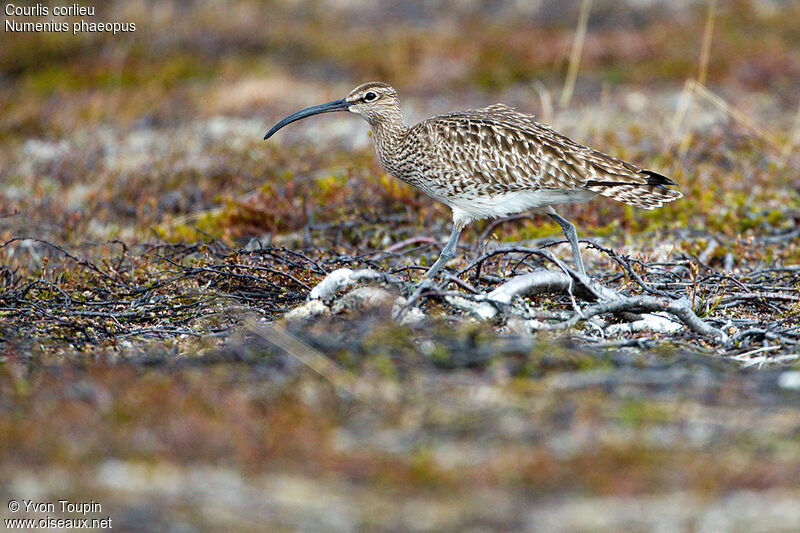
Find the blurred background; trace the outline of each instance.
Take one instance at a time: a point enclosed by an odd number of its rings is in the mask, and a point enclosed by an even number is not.
[[[56,286],[76,299],[114,291],[87,263],[137,279],[173,280],[173,266],[159,254],[214,242],[220,255],[249,244],[282,246],[316,257],[358,254],[422,235],[443,238],[449,231],[449,211],[386,175],[374,157],[367,126],[355,116],[327,115],[295,123],[267,142],[261,140],[271,124],[296,110],[342,97],[363,81],[382,80],[397,88],[409,124],[436,113],[504,102],[595,148],[666,174],[680,183],[685,199],[650,213],[603,201],[564,210],[584,235],[656,259],[683,252],[721,265],[727,253],[754,264],[800,263],[797,239],[754,248],[753,239],[797,230],[800,217],[800,1],[534,0],[530,1],[188,0],[109,0],[94,3],[95,16],[73,18],[5,16],[0,48],[0,241],[37,238],[71,251],[74,261],[33,240],[0,248],[3,298],[36,289],[43,302],[60,300]],[[406,331],[370,322],[340,334],[360,339],[362,352],[341,352],[336,359],[376,388],[370,405],[333,388],[274,347],[233,333],[223,311],[200,329],[171,328],[136,315],[148,332],[88,314],[70,320],[32,305],[22,314],[5,302],[0,309],[0,496],[11,498],[98,500],[121,531],[446,530],[615,531],[797,531],[800,526],[800,430],[797,388],[776,389],[777,373],[744,373],[680,343],[670,352],[591,354],[573,345],[553,347],[546,340],[513,372],[489,362],[475,372],[447,363],[433,371],[422,363],[442,355]],[[80,20],[135,23],[133,33],[10,32],[6,21]],[[431,330],[448,354],[502,345],[503,336],[468,324]],[[559,235],[559,227],[539,218],[506,224],[491,238],[511,241]],[[190,296],[171,287],[145,294],[180,307]],[[431,262],[439,250],[432,246],[407,258]],[[463,240],[474,243],[488,223],[477,223]],[[275,318],[288,309],[263,307],[260,316]],[[282,307],[301,303],[276,292]],[[133,291],[120,310],[143,299]]]
[[[6,226],[76,241],[76,237],[141,236],[164,224],[164,237],[183,238],[196,227],[216,236],[247,237],[302,227],[311,215],[328,222],[342,218],[317,209],[312,187],[297,179],[280,205],[264,208],[285,190],[285,177],[328,169],[353,171],[352,148],[358,149],[373,176],[383,170],[371,161],[367,128],[354,117],[328,116],[298,123],[268,143],[259,141],[268,127],[293,110],[341,97],[361,82],[380,79],[398,88],[410,124],[435,113],[503,101],[531,114],[585,143],[665,172],[681,183],[690,201],[670,206],[657,217],[728,229],[732,220],[753,218],[741,205],[788,180],[797,189],[796,177],[756,171],[773,162],[783,169],[797,139],[800,51],[797,1],[695,3],[695,1],[565,2],[369,2],[345,1],[292,2],[112,1],[95,3],[96,15],[85,20],[136,23],[134,33],[0,33],[0,136],[5,164],[2,213],[25,211],[28,217],[2,220]],[[647,227],[647,214],[627,215],[623,207],[609,204],[599,208],[579,206],[572,215],[609,233],[619,227]],[[693,188],[726,197],[725,213],[714,213]],[[302,215],[284,205],[301,196],[308,196]],[[719,169],[745,189],[720,182]],[[447,211],[433,205],[433,224]],[[295,144],[295,153],[281,148],[282,143]],[[585,29],[581,29],[581,6],[586,12]],[[278,190],[260,191],[267,181]],[[350,149],[343,161],[335,151]],[[545,221],[544,232],[558,229]],[[20,22],[37,18],[5,17]]]

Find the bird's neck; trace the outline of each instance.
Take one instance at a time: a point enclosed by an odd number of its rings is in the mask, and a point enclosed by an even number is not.
[[[398,144],[402,139],[408,129],[404,121],[400,109],[395,109],[390,115],[386,115],[377,120],[373,120],[369,121],[373,136],[374,141],[379,148],[390,149]]]
[[[401,120],[389,122],[384,121],[371,123],[372,135],[377,156],[384,168],[391,174],[397,177],[401,177],[403,170],[397,156],[402,151],[403,141],[408,128]]]

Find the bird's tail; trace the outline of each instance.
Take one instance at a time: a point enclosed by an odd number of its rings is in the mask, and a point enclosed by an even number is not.
[[[638,173],[647,182],[639,183],[627,181],[601,180],[590,180],[585,183],[586,188],[601,195],[638,208],[653,209],[682,197],[680,192],[669,188],[668,186],[678,186],[675,182],[664,176],[648,170],[643,170]]]

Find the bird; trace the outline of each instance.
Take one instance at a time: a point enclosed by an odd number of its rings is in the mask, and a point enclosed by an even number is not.
[[[653,209],[682,197],[676,182],[652,170],[647,170],[578,143],[528,115],[503,104],[436,115],[411,126],[405,124],[396,90],[384,82],[369,82],[356,87],[344,98],[298,111],[282,119],[266,133],[265,140],[290,123],[318,114],[333,112],[349,112],[361,116],[370,126],[378,160],[387,172],[451,208],[453,219],[452,231],[438,258],[423,276],[423,280],[433,279],[455,252],[461,232],[472,221],[527,212],[547,215],[559,224],[570,246],[577,271],[585,277],[586,271],[582,260],[575,226],[556,212],[554,206],[585,202],[599,195],[639,208]]]

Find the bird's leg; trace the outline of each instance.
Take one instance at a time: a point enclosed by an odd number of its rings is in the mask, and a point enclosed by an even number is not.
[[[453,255],[457,245],[462,229],[458,224],[454,224],[450,237],[448,241],[442,250],[436,262],[428,270],[423,277],[425,279],[432,279],[442,267]]]
[[[560,225],[571,247],[575,263],[578,270],[582,276],[586,276],[586,274],[580,253],[577,234],[575,226],[570,222],[562,217],[551,207],[549,207],[547,213],[548,215]]]

